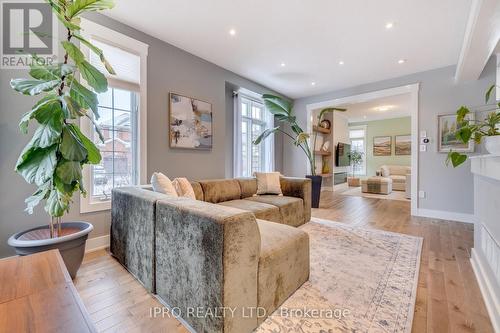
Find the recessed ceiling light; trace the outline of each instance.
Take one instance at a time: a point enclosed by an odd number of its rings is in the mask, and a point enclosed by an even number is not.
[[[311,82],[311,85],[314,86],[316,85],[316,82]]]
[[[341,60],[341,62],[340,60],[338,64],[340,65],[344,65],[344,61]]]
[[[398,62],[398,64],[404,64],[406,61],[406,59],[399,59]]]
[[[366,119],[368,117],[365,115],[364,114],[363,119]]]
[[[286,65],[283,61],[280,65],[281,67],[285,67]]]
[[[231,29],[230,28],[229,33],[231,36],[235,36],[236,34],[236,30],[235,29]]]
[[[392,29],[394,27],[394,23],[392,22],[387,22],[385,26],[385,28],[389,30],[390,29]]]

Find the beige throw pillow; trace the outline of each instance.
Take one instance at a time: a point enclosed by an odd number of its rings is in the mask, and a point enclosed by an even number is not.
[[[155,192],[163,193],[177,197],[178,195],[173,185],[171,180],[161,172],[154,172],[151,178],[151,183]]]
[[[175,178],[172,183],[176,191],[178,196],[190,198],[196,200],[196,196],[195,195],[194,190],[191,184],[188,180],[187,178]]]
[[[256,178],[257,182],[257,195],[266,194],[275,194],[282,195],[281,187],[280,182],[280,178],[281,174],[278,172],[271,172],[267,173],[255,172],[254,174]]]

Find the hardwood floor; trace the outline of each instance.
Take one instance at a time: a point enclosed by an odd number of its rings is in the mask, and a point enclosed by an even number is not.
[[[323,192],[320,208],[312,211],[314,217],[332,220],[350,225],[396,232],[423,237],[424,239],[416,304],[412,332],[458,332],[494,332],[476,280],[469,259],[473,241],[473,226],[469,224],[424,218],[410,217],[410,203],[401,201],[375,199],[341,195],[337,192]],[[105,332],[188,332],[177,320],[171,318],[150,318],[150,308],[162,305],[142,287],[126,270],[104,251],[99,251],[87,255],[74,283],[98,330]]]

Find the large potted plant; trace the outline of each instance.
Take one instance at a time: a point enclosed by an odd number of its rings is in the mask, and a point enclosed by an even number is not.
[[[78,125],[80,117],[86,117],[94,123],[94,127],[102,141],[102,136],[95,122],[99,118],[97,94],[107,91],[107,81],[104,75],[87,61],[75,42],[86,45],[91,51],[97,54],[110,74],[115,73],[105,58],[102,51],[93,45],[81,35],[80,17],[84,12],[108,9],[113,7],[113,2],[109,0],[60,0],[56,1],[48,0],[49,4],[61,23],[65,26],[67,33],[61,44],[65,53],[62,62],[55,64],[45,64],[32,54],[33,64],[30,68],[29,74],[32,78],[11,80],[11,87],[20,94],[41,97],[32,109],[23,115],[19,125],[21,132],[27,135],[29,122],[37,121],[38,126],[29,142],[21,153],[14,170],[30,184],[34,184],[37,188],[33,194],[25,200],[27,206],[26,211],[30,214],[41,201],[45,201],[44,209],[50,217],[50,224],[19,232],[9,238],[8,242],[20,256],[56,248],[59,249],[71,276],[75,277],[84,255],[85,242],[93,226],[89,223],[81,221],[69,222],[62,222],[61,218],[69,210],[74,192],[85,193],[82,183],[82,167],[87,164],[99,164],[101,160],[100,152],[93,142],[82,133]],[[78,75],[85,81],[86,85],[78,82]]]
[[[360,185],[360,178],[355,176],[355,172],[362,163],[363,161],[363,153],[355,150],[351,150],[350,155],[350,162],[351,166],[352,176],[347,178],[348,184],[348,186],[357,187],[361,186]]]
[[[469,108],[465,106],[460,107],[457,111],[457,124],[459,129],[455,132],[456,138],[466,144],[473,139],[475,143],[480,144],[484,140],[486,150],[491,154],[500,155],[500,102],[495,104],[493,110],[488,114],[484,120],[472,120],[468,119],[468,116],[471,112]],[[467,159],[467,155],[458,152],[450,151],[446,161],[447,165],[451,162],[454,168],[464,163]],[[485,102],[487,105],[496,86],[493,84],[487,91],[485,95]]]
[[[310,134],[305,132],[298,124],[295,115],[293,115],[293,103],[275,95],[267,94],[263,94],[262,98],[268,111],[274,115],[275,119],[288,126],[290,130],[281,129],[280,126],[264,130],[253,142],[256,146],[273,133],[280,132],[286,137],[290,139],[294,145],[302,150],[308,160],[310,168],[310,174],[305,176],[312,180],[312,208],[319,208],[320,196],[321,192],[322,176],[316,173],[316,163],[314,148],[316,144],[317,137],[317,133],[314,133],[312,146],[309,144]],[[344,112],[347,109],[337,108],[326,108],[321,110],[317,117],[317,124],[318,128],[324,118],[325,114],[336,111]]]

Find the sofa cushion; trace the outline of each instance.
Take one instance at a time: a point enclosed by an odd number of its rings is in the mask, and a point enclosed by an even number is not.
[[[260,255],[258,267],[258,306],[266,309],[266,313],[269,315],[278,307],[309,278],[309,237],[307,233],[299,229],[285,225],[261,220],[257,220],[258,225],[261,237],[261,242]],[[265,318],[259,318],[259,324],[264,321]]]
[[[282,195],[281,185],[280,182],[280,178],[281,174],[278,172],[254,172],[257,182],[257,194],[277,194]]]
[[[195,194],[195,196],[196,200],[203,201],[204,201],[204,195],[203,190],[200,183],[195,181],[190,181],[191,185]]]
[[[254,201],[246,200],[238,199],[240,200],[232,200],[218,203],[221,205],[236,208],[252,212],[257,217],[255,218],[281,223],[281,216],[279,208],[273,205],[268,204]]]
[[[196,200],[196,198],[193,187],[192,186],[189,181],[185,178],[181,177],[182,178],[175,178],[172,182],[173,185],[179,197],[186,197],[191,199]]]
[[[237,178],[238,181],[240,185],[241,191],[241,198],[245,198],[250,197],[256,194],[257,190],[257,182],[256,178]]]
[[[398,175],[391,175],[390,178],[392,179],[393,183],[405,183],[406,181],[406,176]]]
[[[241,199],[241,191],[240,186],[238,181],[234,179],[217,179],[215,180],[207,180],[199,181],[204,193],[204,201],[212,203],[217,203],[232,200]]]
[[[301,225],[306,222],[304,218],[304,207],[303,200],[300,198],[286,196],[268,195],[260,195],[256,196],[250,197],[244,199],[244,200],[257,202],[269,204],[278,207],[281,215],[281,223],[296,227]]]
[[[383,165],[382,167],[381,165],[382,176],[387,177],[393,175],[406,175],[406,174],[411,172],[411,167],[407,166],[395,165]]]
[[[152,176],[151,177],[151,183],[154,191],[160,193],[171,195],[175,197],[179,196],[178,195],[176,190],[171,180],[161,172],[154,172]]]

